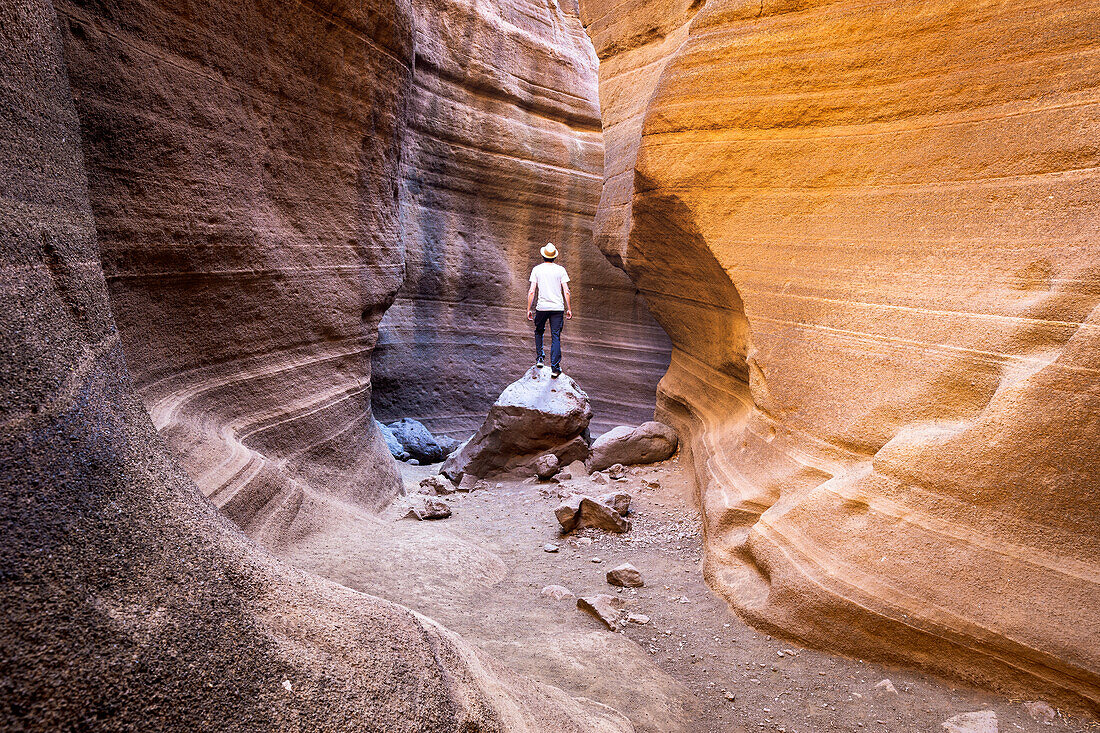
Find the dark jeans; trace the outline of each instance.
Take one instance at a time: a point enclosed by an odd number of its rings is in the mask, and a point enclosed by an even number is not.
[[[564,311],[546,311],[536,310],[534,319],[536,356],[540,362],[544,359],[543,338],[546,323],[549,319],[551,332],[551,368],[560,372],[561,353],[560,338],[564,321]]]

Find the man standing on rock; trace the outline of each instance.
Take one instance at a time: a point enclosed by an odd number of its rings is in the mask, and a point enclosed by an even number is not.
[[[551,330],[551,361],[552,377],[557,378],[561,373],[561,355],[560,338],[564,320],[572,317],[570,305],[569,277],[564,267],[553,262],[559,253],[551,242],[540,250],[544,262],[535,266],[531,273],[527,304],[527,318],[534,321],[537,365],[540,369],[544,364],[543,338],[546,322],[549,321]],[[536,289],[538,296],[537,305],[535,301]]]

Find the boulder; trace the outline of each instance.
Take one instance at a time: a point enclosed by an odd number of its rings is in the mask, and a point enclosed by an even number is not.
[[[555,510],[555,515],[561,526],[563,533],[567,533],[573,530],[576,526],[581,501],[584,497],[580,495],[572,495],[563,500]]]
[[[630,530],[632,524],[623,518],[612,506],[600,500],[581,495],[572,495],[563,500],[555,510],[555,514],[564,534],[576,528],[589,527],[617,533],[622,533]]]
[[[619,630],[625,623],[625,613],[623,609],[629,604],[626,600],[617,596],[606,594],[595,594],[578,598],[576,607],[593,615],[605,624],[610,630]]]
[[[602,470],[616,464],[629,465],[651,463],[667,459],[674,454],[678,444],[676,432],[671,427],[655,421],[649,421],[635,428],[627,426],[618,426],[599,437],[591,446],[591,455],[587,463],[588,469],[592,471]]]
[[[599,501],[612,507],[620,516],[625,516],[629,513],[632,496],[624,492],[614,492],[599,496]]]
[[[444,457],[448,456],[454,452],[461,446],[463,442],[449,436],[436,436],[435,439],[437,443],[442,449]]]
[[[582,479],[588,476],[590,472],[588,470],[583,460],[574,460],[566,466],[564,470],[569,472],[572,478],[578,479]]]
[[[445,518],[451,516],[451,509],[445,502],[425,495],[412,495],[406,500],[409,508],[403,518],[414,518],[418,520],[431,520]]]
[[[588,397],[571,378],[564,374],[554,380],[547,372],[533,367],[520,378],[506,388],[491,408],[482,426],[474,435],[446,460],[441,472],[453,480],[458,480],[468,473],[478,477],[524,477],[533,475],[535,460],[547,453],[555,454],[559,465],[588,458],[589,447],[583,436],[592,415]]]
[[[941,723],[941,727],[949,733],[999,733],[998,719],[995,712],[991,710],[982,711],[970,712],[957,715]]]
[[[547,480],[554,476],[558,471],[560,465],[558,457],[552,453],[547,453],[537,458],[534,463],[534,470],[537,477],[542,480]]]
[[[424,425],[415,419],[404,418],[389,425],[390,430],[401,445],[411,456],[422,464],[439,462],[445,458],[444,450]]]
[[[444,477],[436,476],[430,476],[421,480],[419,484],[420,488],[419,493],[430,495],[446,495],[453,494],[456,490],[456,486]]]
[[[644,587],[644,582],[640,573],[634,566],[629,563],[624,563],[606,572],[606,579],[609,584],[622,587]]]
[[[381,434],[389,452],[396,459],[402,461],[408,460],[411,457],[408,451],[405,449],[389,427],[376,420],[374,421]]]

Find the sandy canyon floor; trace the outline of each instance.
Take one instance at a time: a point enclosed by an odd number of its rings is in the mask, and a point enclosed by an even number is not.
[[[528,481],[490,482],[490,489],[444,497],[454,514],[436,522],[402,519],[399,501],[379,518],[359,514],[299,541],[286,553],[293,562],[346,585],[406,605],[446,625],[527,676],[614,707],[629,716],[639,731],[830,733],[842,731],[942,731],[941,722],[964,712],[995,711],[1001,731],[1085,731],[1100,726],[1059,711],[1052,724],[1035,722],[1021,701],[961,686],[921,674],[812,651],[756,631],[737,618],[702,581],[700,521],[689,500],[688,481],[676,459],[658,465],[628,469],[627,480],[614,486],[633,494],[632,531],[618,536],[585,528],[563,537],[552,512],[559,502],[557,484]],[[548,585],[564,586],[577,596],[601,592],[629,598],[630,611],[650,617],[647,625],[629,624],[623,632],[611,632],[594,617],[578,609],[572,596],[558,600],[541,592]],[[605,581],[606,570],[628,561],[641,571],[646,587],[616,590]],[[402,466],[407,493],[416,493],[420,479],[436,473],[439,466]],[[660,488],[647,488],[642,480],[659,482]],[[558,545],[558,552],[546,552],[547,543]]]

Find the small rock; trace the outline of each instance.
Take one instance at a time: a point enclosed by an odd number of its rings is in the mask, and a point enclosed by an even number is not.
[[[999,733],[998,719],[994,711],[984,710],[957,715],[941,723],[941,727],[950,733]]]
[[[622,587],[644,587],[644,582],[640,573],[634,566],[628,563],[624,563],[606,572],[606,579],[609,584]]]
[[[654,490],[659,489],[661,485],[659,481],[655,480],[642,479],[642,485],[647,489]]]
[[[583,497],[580,495],[572,495],[563,500],[555,510],[555,515],[562,529],[563,534],[571,531],[576,527],[581,503]]]
[[[591,560],[592,563],[599,564],[603,562],[601,558],[597,557],[592,557]]]
[[[899,694],[896,688],[893,684],[892,681],[887,678],[882,680],[875,685],[875,688],[881,688],[886,690],[886,692],[891,693],[897,695]]]
[[[629,512],[632,498],[631,495],[624,492],[619,491],[612,493],[604,494],[599,497],[599,501],[612,507],[618,513],[622,516],[626,516]]]
[[[587,546],[593,544],[593,539],[589,537],[581,537],[576,540],[576,544],[579,546]]]
[[[565,467],[565,471],[569,473],[572,478],[578,478],[576,479],[587,477],[589,473],[585,466],[584,462],[580,460],[574,460]]]
[[[293,688],[292,683],[287,679],[282,680],[282,687],[288,692],[292,692]]]
[[[419,484],[420,488],[420,493],[431,495],[449,495],[455,493],[455,486],[448,480],[439,476],[430,476],[421,480]]]
[[[725,691],[724,694],[725,699],[731,702],[735,701],[735,695],[729,691]]]
[[[469,492],[474,490],[480,482],[478,478],[470,474],[464,474],[461,479],[457,487],[457,490],[463,492]]]
[[[559,546],[551,543],[546,543],[543,547],[544,552],[551,553],[557,553],[559,550]]]
[[[542,589],[541,594],[552,598],[558,601],[568,598],[574,597],[574,594],[566,587],[559,585],[548,585]]]
[[[645,625],[649,623],[650,619],[647,615],[643,614],[633,613],[629,613],[627,616],[627,620],[628,622],[640,625]]]
[[[413,466],[417,466],[421,465],[419,460],[414,458],[411,458],[406,461],[407,465]]]
[[[607,470],[607,474],[610,479],[620,479],[625,477],[625,467],[621,464],[617,463],[610,466]]]
[[[564,470],[559,472],[553,477],[560,481],[567,481],[573,478],[572,474],[568,470]]]
[[[623,611],[628,602],[624,599],[607,594],[597,594],[589,596],[583,596],[577,599],[577,608],[590,613],[594,615],[612,630],[618,630],[624,624]]]
[[[609,484],[609,479],[605,474],[597,472],[597,473],[592,474],[591,478],[596,484],[605,485]]]
[[[610,506],[598,500],[586,496],[581,498],[580,508],[577,514],[576,527],[591,527],[611,532],[622,533],[631,530],[631,522],[625,519]]]
[[[534,462],[534,471],[537,477],[541,480],[547,480],[554,476],[557,472],[560,466],[558,457],[552,453],[547,453],[538,457]]]
[[[408,497],[409,509],[404,518],[415,518],[419,520],[432,520],[445,518],[451,516],[451,509],[445,502],[425,495],[416,495]]]
[[[1024,702],[1023,706],[1027,712],[1035,721],[1045,725],[1053,725],[1056,718],[1057,712],[1052,706],[1043,701],[1031,701],[1029,702]]]
[[[489,490],[490,486],[489,482],[484,480],[478,480],[471,489],[475,491],[480,490]],[[497,488],[499,488],[502,486],[498,483]]]

